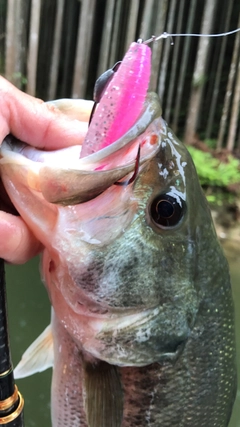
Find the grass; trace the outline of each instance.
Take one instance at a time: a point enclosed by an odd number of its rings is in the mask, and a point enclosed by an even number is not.
[[[229,154],[227,157],[225,162],[221,161],[213,156],[210,152],[204,152],[192,146],[187,146],[188,149],[192,157],[195,164],[200,182],[206,192],[206,195],[209,202],[214,204],[221,205],[224,203],[233,204],[235,199],[240,196],[240,185],[235,185],[240,183],[240,161]]]

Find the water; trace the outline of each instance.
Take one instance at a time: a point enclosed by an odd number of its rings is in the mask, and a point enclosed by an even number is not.
[[[49,324],[50,318],[50,307],[46,291],[40,280],[39,271],[39,263],[38,259],[34,259],[24,266],[6,266],[7,280],[7,284],[9,323],[12,357],[14,365],[19,361],[21,355],[32,342],[43,330]],[[25,426],[30,427],[51,427],[50,416],[50,396],[51,368],[46,371],[22,380],[17,381],[18,388],[23,395],[25,400]],[[233,288],[233,292],[236,309],[236,318],[237,330],[240,331],[240,263],[240,253],[236,254],[228,251]],[[229,427],[240,427],[240,380],[239,383],[239,390]],[[237,335],[237,347],[238,355],[240,355],[240,332]],[[240,356],[238,359],[239,380],[240,378]]]
[[[46,290],[40,279],[39,268],[39,261],[36,257],[28,263],[22,266],[6,266],[7,293],[8,299],[8,310],[10,337],[12,358],[14,367],[18,363],[23,353],[28,347],[40,334],[50,322],[50,306]],[[25,425],[28,427],[51,427],[50,414],[50,398],[51,376],[51,369],[21,380],[17,380],[17,385],[25,400],[25,407],[24,411],[25,417]]]

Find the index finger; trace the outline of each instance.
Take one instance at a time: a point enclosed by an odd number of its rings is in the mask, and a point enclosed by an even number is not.
[[[48,150],[61,148],[73,145],[81,144],[85,136],[88,127],[87,118],[89,117],[92,107],[92,101],[80,100],[78,109],[79,119],[75,119],[77,114],[65,114],[59,110],[59,106],[49,103],[45,103],[41,100],[24,93],[0,76],[0,97],[1,101],[0,120],[0,142],[4,139],[7,134],[11,133],[17,138],[35,147]]]

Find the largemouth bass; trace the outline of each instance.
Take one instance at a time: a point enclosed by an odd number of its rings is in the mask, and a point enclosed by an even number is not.
[[[236,393],[236,376],[233,304],[227,263],[216,236],[209,209],[199,183],[194,165],[186,148],[173,134],[161,116],[161,109],[156,95],[148,94],[140,114],[131,128],[119,134],[116,142],[110,142],[96,151],[91,146],[91,153],[79,158],[80,146],[52,152],[44,152],[30,147],[12,137],[6,138],[1,149],[1,175],[5,188],[15,207],[43,245],[42,273],[53,309],[51,325],[26,353],[16,372],[19,377],[50,366],[53,361],[52,397],[52,423],[54,427],[131,427],[136,426],[227,427]],[[95,125],[100,110],[97,110],[90,132]]]

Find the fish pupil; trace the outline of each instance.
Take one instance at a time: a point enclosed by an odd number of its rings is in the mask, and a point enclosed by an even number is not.
[[[167,194],[161,194],[154,199],[151,204],[150,212],[152,219],[156,225],[164,227],[173,227],[177,225],[180,221],[184,213],[184,209],[185,205],[183,200],[179,198],[177,199]]]
[[[157,213],[159,216],[160,217],[167,218],[171,218],[174,213],[174,206],[167,200],[161,200],[157,203],[156,207]]]

